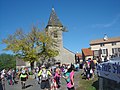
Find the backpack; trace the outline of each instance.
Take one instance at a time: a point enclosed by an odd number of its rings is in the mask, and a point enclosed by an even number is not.
[[[41,79],[42,80],[47,80],[48,78],[48,73],[46,72],[49,72],[45,69],[46,70],[42,70]]]

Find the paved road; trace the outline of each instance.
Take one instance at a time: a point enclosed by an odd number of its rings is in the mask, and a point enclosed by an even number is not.
[[[24,89],[25,90],[41,90],[40,87],[40,86],[37,82],[36,80],[32,79],[28,79],[26,83],[26,89]],[[12,85],[8,85],[7,81],[6,84],[6,89],[5,90],[23,90],[23,89],[21,89],[21,84],[19,80],[18,83],[19,84]],[[78,82],[79,78],[80,72],[76,72],[75,75],[75,79],[74,77],[75,82],[75,86],[77,89],[78,85],[79,81]],[[66,86],[66,82],[62,77],[61,80],[61,88],[58,90],[67,90]]]

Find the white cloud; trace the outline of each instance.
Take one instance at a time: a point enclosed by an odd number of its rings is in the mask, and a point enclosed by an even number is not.
[[[117,23],[120,18],[120,14],[119,14],[115,17],[117,18],[112,19],[114,20],[106,24],[95,24],[91,26],[94,28],[98,27],[101,28],[107,28],[112,26]]]

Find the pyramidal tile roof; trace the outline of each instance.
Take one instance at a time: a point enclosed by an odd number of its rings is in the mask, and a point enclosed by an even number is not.
[[[56,14],[54,8],[52,8],[52,11],[50,15],[47,27],[50,26],[57,26],[62,27],[63,26]]]

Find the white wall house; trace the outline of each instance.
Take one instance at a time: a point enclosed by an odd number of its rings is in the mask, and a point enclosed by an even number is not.
[[[93,51],[91,49],[87,48],[83,48],[82,51],[82,57],[83,61],[85,61],[89,59],[93,60]]]
[[[90,43],[91,50],[93,50],[94,56],[95,57],[99,57],[103,58],[107,57],[108,59],[112,56],[116,56],[120,57],[120,37],[116,37],[108,38],[105,34],[105,37],[103,39],[91,40]]]

